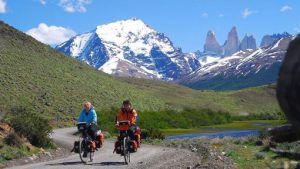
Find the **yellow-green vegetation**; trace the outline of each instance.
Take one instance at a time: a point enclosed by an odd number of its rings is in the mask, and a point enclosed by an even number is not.
[[[16,159],[27,156],[30,156],[34,154],[37,155],[40,151],[41,150],[37,148],[31,149],[33,150],[28,149],[28,147],[27,146],[23,144],[16,146],[10,146],[6,144],[0,142],[0,168],[2,164],[9,160]]]
[[[287,122],[286,120],[253,120],[249,121],[233,121],[232,123],[216,125],[209,126],[205,126],[202,128],[211,129],[238,129],[236,130],[243,129],[264,129],[268,127],[272,127],[284,124],[288,123]]]
[[[210,110],[200,109],[186,109],[181,111],[173,110],[147,111],[139,112],[139,116],[138,125],[143,129],[158,129],[181,128],[196,128],[207,125],[220,124],[227,123],[232,121],[230,113],[219,112],[215,112]],[[114,125],[114,121],[109,119],[113,119],[116,114],[113,110],[109,111],[104,111],[97,114],[102,117],[99,123],[102,129],[107,130],[113,133]],[[114,111],[117,112],[117,110]]]
[[[205,109],[214,112],[226,112],[237,115],[260,114],[268,113],[272,114],[280,112],[275,96],[274,86],[267,86],[235,91],[219,92],[194,90],[178,85],[165,82],[132,78],[121,78],[113,77],[94,69],[87,65],[75,59],[69,57],[41,43],[21,32],[1,22],[0,29],[0,114],[9,112],[13,107],[20,106],[25,107],[30,111],[38,113],[47,118],[54,120],[59,113],[59,125],[70,125],[73,117],[77,117],[78,113],[81,110],[83,101],[91,101],[102,118],[112,122],[113,118],[108,118],[106,112],[116,114],[110,110],[120,106],[123,99],[131,99],[135,108],[139,111],[141,116],[144,111],[181,110],[188,108],[193,109]],[[163,112],[158,118],[163,121]]]
[[[246,121],[233,121],[229,123],[213,125],[205,126],[201,126],[197,128],[181,129],[183,128],[169,129],[163,129],[161,130],[164,135],[169,136],[182,134],[197,133],[206,133],[218,131],[227,130],[240,130],[249,129],[262,130],[266,128],[280,125],[285,124],[288,122],[285,120],[248,120]]]

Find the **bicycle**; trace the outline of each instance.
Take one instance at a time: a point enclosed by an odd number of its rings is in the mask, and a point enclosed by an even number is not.
[[[78,130],[80,133],[79,139],[78,142],[78,151],[80,158],[83,163],[93,162],[95,150],[96,150],[96,145],[92,138],[89,136],[88,131],[88,126],[86,122],[81,122],[77,124]],[[83,154],[87,153],[86,154],[86,155]]]
[[[120,136],[118,137],[118,141],[122,143],[120,149],[121,147],[121,155],[124,156],[125,164],[128,164],[130,161],[130,146],[129,141],[131,140],[129,136],[128,131],[130,126],[130,122],[128,121],[119,121],[118,120],[117,127],[120,132]]]

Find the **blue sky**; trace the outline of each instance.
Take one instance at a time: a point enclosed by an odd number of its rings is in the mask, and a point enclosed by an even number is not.
[[[253,34],[259,44],[263,35],[267,34],[280,33],[286,31],[294,34],[300,31],[300,0],[194,0],[92,0],[0,0],[0,19],[20,30],[24,32],[33,33],[40,37],[40,41],[54,45],[72,36],[92,30],[98,25],[104,24],[118,20],[127,19],[134,17],[141,19],[157,31],[165,33],[173,42],[175,46],[180,47],[186,52],[190,52],[198,50],[202,50],[207,31],[211,29],[215,32],[219,43],[223,44],[229,31],[233,26],[237,26],[238,32],[241,38],[247,33]],[[48,35],[43,34],[48,33]]]

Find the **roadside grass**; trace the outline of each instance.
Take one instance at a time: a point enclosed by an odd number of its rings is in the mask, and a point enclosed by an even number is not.
[[[233,159],[236,164],[238,168],[245,169],[252,169],[273,168],[284,168],[287,164],[290,168],[294,168],[297,166],[296,165],[295,161],[285,157],[279,157],[277,154],[270,151],[265,151],[265,147],[263,146],[257,146],[253,143],[254,144],[245,143],[247,144],[235,144],[231,142],[223,144],[220,148],[219,146],[220,151],[225,152],[227,156]]]
[[[30,148],[25,144],[23,143],[19,145],[11,146],[3,142],[3,140],[0,140],[0,167],[5,167],[3,166],[2,166],[5,162],[10,160],[22,158],[23,157],[32,156],[33,154],[38,155],[40,152],[40,148],[34,147],[35,146],[30,146]]]

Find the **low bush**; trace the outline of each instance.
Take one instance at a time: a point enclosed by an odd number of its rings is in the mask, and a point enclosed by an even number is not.
[[[155,129],[151,128],[149,129],[143,129],[141,133],[141,138],[144,139],[160,139],[162,140],[166,137],[165,136],[159,129]]]
[[[50,133],[52,132],[52,128],[50,124],[50,120],[40,115],[40,114],[29,111],[22,107],[16,107],[18,108],[13,108],[11,112],[6,115],[5,120],[14,128],[15,132],[23,136],[28,139],[28,140],[32,145],[40,147],[52,147],[53,145],[52,141],[49,137]]]
[[[8,134],[4,140],[7,145],[12,146],[18,146],[18,147],[22,145],[24,141],[22,139],[17,133],[13,132],[10,132],[12,133]]]

